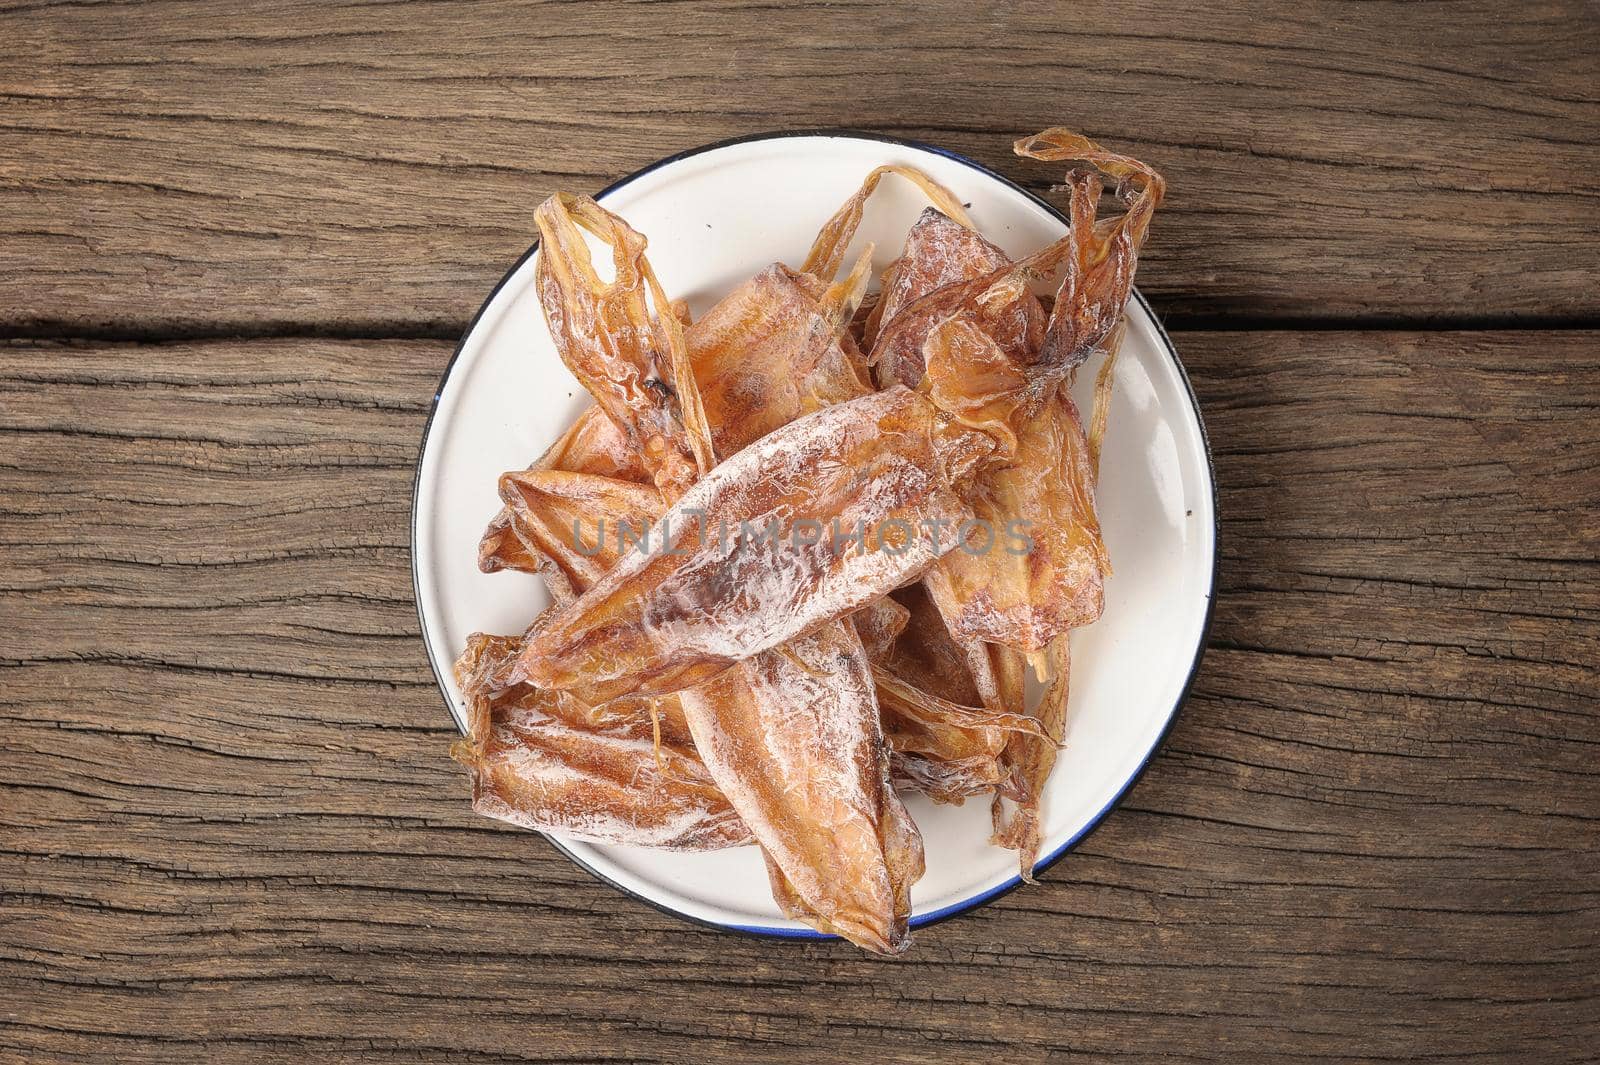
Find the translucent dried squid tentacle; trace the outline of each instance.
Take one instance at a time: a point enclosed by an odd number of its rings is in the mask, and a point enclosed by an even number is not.
[[[998,795],[995,801],[995,823],[994,844],[1018,851],[1020,874],[1025,881],[1033,882],[1033,870],[1038,860],[1043,828],[1042,796],[1065,736],[1070,684],[1070,652],[1067,635],[1063,635],[1052,641],[1045,653],[1052,676],[1035,712],[1046,735],[1042,738],[1017,735],[1009,741],[1003,756],[1009,770],[1009,794],[1017,800],[1008,812]]]
[[[1071,254],[1066,258],[1066,270],[1051,313],[1041,357],[1042,363],[1065,369],[1081,363],[1108,339],[1121,318],[1132,288],[1139,252],[1148,234],[1151,220],[1165,193],[1165,181],[1155,170],[1133,158],[1109,152],[1085,137],[1058,127],[1018,140],[1013,149],[1020,156],[1044,162],[1080,162],[1093,170],[1076,170],[1068,173]],[[1128,208],[1121,217],[1096,221],[1102,174],[1117,181],[1117,195]]]
[[[1046,734],[1038,720],[1024,713],[961,705],[929,693],[888,669],[875,669],[873,674],[880,702],[892,704],[899,712],[923,722],[965,729],[993,729],[1005,732],[1016,732],[1042,737]]]
[[[884,381],[897,379],[912,387],[917,367],[927,364],[924,349],[931,331],[952,318],[965,317],[990,336],[999,350],[1019,366],[1033,366],[1029,376],[1045,389],[1104,345],[1120,321],[1131,290],[1139,253],[1155,210],[1164,195],[1164,181],[1153,169],[1131,158],[1107,152],[1086,139],[1061,129],[1052,129],[1016,142],[1016,152],[1027,157],[1048,161],[1076,160],[1094,169],[1069,171],[1066,181],[1070,227],[1065,237],[1012,265],[936,288],[910,301],[881,328],[870,355]],[[1049,276],[1064,263],[1066,268],[1047,321],[1039,333],[1037,302],[1026,284]],[[1116,179],[1128,212],[1114,219],[1097,221],[1103,173]],[[903,261],[896,278],[907,269]]]
[[[861,186],[822,227],[802,267],[802,272],[825,280],[833,278],[842,265],[849,245],[863,218],[866,202],[876,190],[883,176],[894,173],[914,183],[943,214],[968,227],[972,224],[962,204],[950,191],[922,171],[903,165],[883,165],[871,171]]]
[[[1126,321],[1119,323],[1105,344],[1105,357],[1097,374],[1090,423],[1087,434],[1088,467],[1095,483],[1098,485],[1102,444],[1107,427],[1114,382],[1114,370],[1126,329]]]
[[[892,750],[892,770],[897,785],[917,790],[938,802],[958,803],[970,796],[988,792],[1005,783],[1007,770],[1000,758],[1007,741],[1007,731],[981,724],[982,708],[999,705],[984,695],[967,652],[952,640],[938,611],[919,584],[897,590],[891,601],[906,613],[903,629],[888,650],[874,655],[874,676],[881,679],[887,673],[899,683],[877,686],[885,733]],[[952,714],[941,711],[949,706],[961,707]],[[858,627],[866,612],[856,614]]]
[[[586,197],[554,195],[534,212],[542,242],[535,279],[550,332],[560,357],[626,437],[657,485],[670,498],[675,498],[711,463],[710,442],[694,391],[683,386],[692,380],[680,319],[673,312],[645,255],[646,240],[619,218]],[[615,277],[609,282],[599,279],[582,232],[586,230],[612,248]]]

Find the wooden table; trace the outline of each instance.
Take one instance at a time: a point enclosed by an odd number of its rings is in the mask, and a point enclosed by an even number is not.
[[[0,1062],[342,1061],[871,1062],[1090,1060],[1591,1060],[1600,1054],[1600,343],[1600,12],[1586,2],[1286,5],[1276,13],[1166,5],[656,3],[137,5],[22,0],[0,7],[0,604]],[[1037,887],[922,933],[910,958],[886,963],[843,945],[761,942],[686,926],[592,880],[537,837],[472,817],[446,746],[453,734],[419,641],[408,567],[408,508],[415,450],[441,368],[479,300],[530,241],[532,207],[554,188],[586,190],[680,148],[751,131],[846,124],[938,142],[1042,188],[1042,176],[1007,156],[1012,137],[1063,122],[1164,169],[1172,188],[1140,277],[1193,374],[1215,447],[1224,525],[1215,631],[1195,692],[1163,751],[1123,805]]]

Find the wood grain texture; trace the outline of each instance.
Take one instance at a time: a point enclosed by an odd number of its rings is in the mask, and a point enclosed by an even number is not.
[[[0,349],[0,714],[0,1062],[267,1061],[682,1062],[1592,1060],[1600,1039],[1600,802],[1595,652],[1600,643],[1600,333],[1180,333],[1210,423],[1226,519],[1213,647],[1176,731],[1123,806],[1036,887],[925,932],[907,960],[877,961],[843,945],[759,942],[686,926],[591,880],[536,836],[469,816],[463,777],[443,753],[453,729],[426,667],[412,606],[407,553],[408,495],[415,448],[447,343],[294,340],[145,345],[14,343]]]
[[[298,2],[232,5],[176,0],[131,5],[13,0],[0,7],[0,276],[0,328],[13,334],[127,337],[335,331],[344,335],[455,336],[495,279],[530,243],[532,207],[555,188],[589,191],[667,154],[724,137],[777,129],[848,125],[928,140],[968,154],[1042,191],[1059,176],[1009,157],[1011,138],[1063,122],[1153,162],[1171,178],[1171,194],[1140,278],[1163,312],[1188,320],[1582,321],[1600,315],[1600,20],[1587,0],[1431,5],[1329,2],[1208,10],[1150,0],[1112,4],[968,3],[783,5],[764,2],[651,4]]]

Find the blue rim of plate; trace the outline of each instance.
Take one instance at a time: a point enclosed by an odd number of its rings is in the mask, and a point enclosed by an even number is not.
[[[1188,374],[1170,338],[1145,297],[1135,288],[1132,295],[1148,316],[1183,385],[1200,434],[1212,504],[1212,553],[1205,614],[1190,671],[1161,731],[1133,773],[1110,800],[1073,835],[1034,864],[1034,876],[1050,869],[1103,822],[1143,775],[1173,729],[1198,675],[1213,623],[1221,527],[1214,458],[1200,406]],[[620,178],[593,195],[598,201],[659,169],[702,154],[746,143],[809,137],[824,137],[882,142],[927,152],[955,161],[1027,197],[1065,225],[1070,224],[1064,214],[1041,196],[986,166],[954,151],[919,141],[868,131],[842,128],[822,128],[755,133],[709,143],[670,155]],[[457,360],[488,307],[517,271],[539,250],[536,240],[495,284],[469,322],[442,373],[425,422],[413,476],[410,552],[414,595],[425,653],[452,722],[456,717],[446,680],[433,656],[427,618],[423,615],[416,549],[422,467],[438,406]],[[553,835],[538,833],[571,861],[604,884],[664,914],[707,929],[775,939],[837,941],[842,937],[812,929],[721,923],[682,912],[620,884],[588,863]],[[964,914],[1011,892],[1024,882],[1019,874],[1005,882],[959,902],[909,918],[910,929],[920,929]]]

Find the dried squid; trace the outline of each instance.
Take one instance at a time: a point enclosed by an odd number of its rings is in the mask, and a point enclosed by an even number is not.
[[[973,517],[969,500],[978,476],[1018,458],[1020,427],[1061,388],[1067,372],[1110,336],[1131,288],[1133,262],[1162,186],[1152,171],[1065,134],[1048,132],[1018,146],[1042,158],[1083,158],[1123,179],[1133,198],[1128,213],[1111,225],[1094,221],[1100,186],[1099,170],[1068,174],[1074,213],[1070,233],[1048,251],[1067,268],[1046,328],[1043,359],[1020,366],[992,335],[1026,291],[1025,281],[1043,255],[994,272],[980,290],[971,282],[947,287],[968,291],[930,331],[923,345],[926,368],[916,392],[898,383],[877,393],[817,410],[766,435],[708,473],[666,513],[664,550],[630,555],[580,599],[544,617],[530,632],[518,667],[522,678],[546,688],[579,688],[602,700],[632,692],[663,692],[708,679],[732,664],[846,615],[922,574],[957,545],[957,529]],[[791,538],[776,551],[764,530]],[[860,529],[856,544],[840,541]]]
[[[458,665],[458,680],[468,695],[468,735],[451,752],[472,771],[474,807],[479,813],[531,828],[589,841],[700,851],[751,843],[750,831],[718,788],[687,738],[657,739],[649,723],[633,714],[598,715],[568,695],[515,684],[501,686],[482,674],[502,668],[512,648],[504,637],[473,636]]]
[[[458,668],[473,724],[456,755],[473,767],[478,809],[537,828],[617,842],[701,849],[755,841],[763,847],[774,897],[785,913],[877,951],[896,953],[908,944],[909,889],[922,872],[922,842],[890,778],[944,802],[993,795],[996,843],[1016,849],[1028,877],[1041,839],[1040,797],[1064,732],[1069,677],[1066,633],[1099,617],[1109,565],[1093,501],[1111,370],[1138,253],[1164,186],[1153,170],[1058,128],[1018,142],[1019,155],[1069,162],[1070,233],[1016,263],[978,233],[953,195],[909,167],[880,167],[825,225],[799,270],[774,263],[695,320],[668,299],[645,257],[645,238],[588,198],[557,195],[540,207],[539,294],[557,351],[597,402],[539,462],[501,479],[502,508],[480,544],[480,566],[541,572],[555,602],[521,637],[474,637]],[[876,300],[863,305],[871,248],[846,271],[844,259],[874,188],[891,172],[916,182],[933,203],[913,227]],[[1087,433],[1067,389],[1071,373],[1096,351],[1108,353]],[[602,282],[591,261],[585,231],[611,249],[616,278]],[[1129,209],[1115,220],[1096,217],[1107,177]],[[1023,705],[1026,661],[1049,680],[1036,708]],[[607,536],[607,524],[639,530],[630,548]],[[1054,274],[1062,278],[1051,300],[1034,290]]]
[[[922,872],[920,840],[889,784],[871,668],[853,628],[843,622],[821,627],[767,653],[754,656],[707,685],[683,687],[679,700],[701,756],[768,853],[777,897],[791,913],[881,951],[904,947],[910,885]],[[837,285],[775,265],[725,299],[690,330],[686,345],[698,384],[677,375],[671,392],[680,413],[676,423],[655,415],[665,402],[647,408],[652,432],[625,430],[647,463],[652,454],[679,460],[656,468],[678,471],[673,478],[654,477],[663,504],[690,480],[688,457],[732,452],[801,413],[871,391],[863,360],[843,333],[866,280],[866,257]],[[533,470],[501,480],[511,517],[492,526],[485,546],[497,544],[505,525],[530,556],[555,555],[555,575],[569,587],[576,568],[586,584],[609,568],[598,546],[577,537],[585,504],[601,513],[640,502],[639,487],[547,470]],[[601,347],[552,315],[552,330],[565,360],[582,376],[626,380],[649,379],[649,366],[681,367],[682,355],[656,349],[647,359],[633,353],[621,374],[602,372],[616,352]],[[547,301],[573,286],[597,303],[646,308],[604,292],[586,261],[557,263],[542,294]],[[696,431],[683,409],[707,412],[708,447],[681,442]],[[575,552],[550,535],[572,517]],[[618,221],[590,226],[605,239],[626,232]],[[650,277],[646,264],[625,271],[619,262],[618,281]],[[612,409],[636,412],[650,396],[637,393]],[[848,244],[850,226],[831,224],[824,232]],[[546,242],[547,254],[565,255],[575,241]],[[576,508],[537,504],[572,499],[580,487],[585,494]],[[632,255],[637,245],[621,238],[612,245],[619,255]],[[601,699],[614,695],[592,686],[584,695]],[[595,222],[595,206],[573,204]],[[656,330],[667,345],[674,342],[669,330]]]

